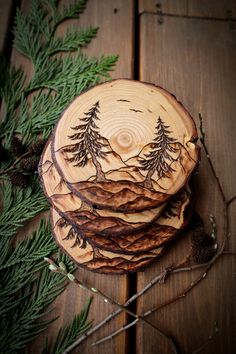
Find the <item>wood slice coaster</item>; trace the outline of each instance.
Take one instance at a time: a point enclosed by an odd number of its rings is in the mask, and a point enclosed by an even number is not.
[[[133,232],[125,234],[113,235],[112,233],[109,235],[103,235],[97,232],[100,226],[98,222],[91,223],[89,227],[84,228],[84,219],[77,213],[69,212],[71,213],[65,213],[65,220],[73,220],[73,227],[77,233],[76,239],[80,239],[80,241],[85,240],[89,241],[91,245],[100,249],[116,253],[135,254],[146,252],[161,246],[169,242],[181,232],[186,226],[190,217],[189,213],[190,195],[187,189],[183,189],[176,194],[176,195],[172,197],[163,213],[156,221],[149,224],[145,228],[137,230]]]
[[[196,144],[197,136],[196,127],[190,115],[175,97],[160,87],[135,81],[120,79],[101,84],[92,88],[77,97],[63,113],[54,131],[54,136],[52,144],[53,159],[60,174],[67,184],[71,191],[98,208],[103,208],[130,213],[156,207],[163,203],[184,186],[199,159],[199,149]]]
[[[141,270],[146,266],[150,264],[164,253],[165,247],[160,247],[146,253],[137,255],[117,254],[99,249],[95,247],[85,240],[81,241],[77,236],[75,229],[70,225],[59,215],[55,209],[51,208],[51,223],[54,237],[59,247],[63,249],[65,253],[67,253],[77,265],[84,267],[86,269],[102,273],[115,274],[119,274]]]
[[[153,209],[144,210],[137,213],[123,213],[105,209],[95,209],[69,190],[66,184],[56,169],[51,157],[51,143],[50,139],[46,145],[39,164],[39,173],[44,190],[45,193],[52,206],[57,210],[61,217],[65,217],[68,222],[77,226],[79,221],[83,224],[83,229],[88,229],[88,231],[96,231],[96,233],[106,235],[111,234],[114,236],[121,233],[124,234],[133,232],[138,229],[144,228],[145,224],[155,220],[159,216],[165,205],[164,203],[160,206]]]

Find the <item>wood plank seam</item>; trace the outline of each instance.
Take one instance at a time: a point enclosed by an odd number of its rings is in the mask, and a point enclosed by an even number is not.
[[[178,14],[162,12],[159,8],[156,12],[152,11],[143,11],[140,13],[139,14],[140,17],[144,15],[154,15],[159,16],[159,20],[158,18],[159,23],[163,23],[164,19],[164,17],[172,17],[177,18],[190,19],[203,20],[212,21],[229,22],[229,24],[235,23],[236,22],[236,18],[232,17],[231,12],[229,12],[229,16],[228,16],[224,18],[214,17],[200,16],[190,15]]]

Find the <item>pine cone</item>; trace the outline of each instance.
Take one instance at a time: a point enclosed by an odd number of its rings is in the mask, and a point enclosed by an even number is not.
[[[216,251],[216,249],[212,246],[206,246],[208,247],[198,248],[193,249],[192,255],[194,260],[198,263],[200,264],[202,263],[206,263],[210,261],[214,255]]]
[[[46,142],[45,138],[44,140],[40,140],[33,144],[29,147],[29,152],[33,155],[35,155],[40,156],[42,152]]]
[[[35,156],[33,156],[31,157],[25,158],[21,160],[20,165],[21,169],[24,171],[30,171],[35,170],[37,169],[38,161],[39,163],[39,158]]]
[[[14,157],[18,157],[22,156],[25,152],[25,148],[21,141],[18,137],[14,136],[11,141],[11,152]]]
[[[13,185],[23,188],[26,188],[29,184],[29,177],[19,172],[13,172],[9,174],[10,180]]]
[[[208,247],[213,246],[213,245],[215,241],[212,237],[207,234],[202,230],[195,230],[191,236],[191,241],[193,246],[200,247]]]

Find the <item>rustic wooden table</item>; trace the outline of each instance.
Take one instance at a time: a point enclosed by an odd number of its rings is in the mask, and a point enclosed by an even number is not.
[[[234,0],[217,1],[209,0],[165,0],[161,1],[149,0],[89,0],[86,10],[79,20],[73,21],[77,26],[91,25],[100,27],[98,35],[86,51],[91,55],[110,54],[119,54],[119,61],[112,75],[113,78],[132,78],[157,84],[174,93],[189,111],[198,124],[198,112],[202,114],[207,135],[207,143],[217,174],[222,182],[227,199],[236,194],[235,170],[236,166],[236,140],[234,136],[236,129],[235,83],[236,79],[236,4]],[[228,354],[236,352],[236,309],[235,302],[236,290],[235,275],[236,270],[235,257],[223,256],[215,264],[203,281],[183,298],[155,312],[148,319],[173,336],[181,353],[192,353],[206,342],[214,330],[215,322],[218,323],[219,333],[200,351],[202,354],[217,353]],[[138,324],[128,331],[101,345],[91,347],[92,342],[125,324],[132,319],[122,314],[85,341],[74,353],[99,354],[103,353],[122,354],[136,354],[172,353],[167,341],[146,325]],[[148,283],[160,271],[182,259],[186,255],[189,248],[189,241],[184,237],[180,237],[165,257],[142,272],[129,276],[112,276],[96,274],[81,269],[77,272],[84,281],[102,290],[121,303]],[[222,241],[223,216],[221,199],[206,159],[203,152],[198,174],[194,176],[193,184],[196,208],[209,227],[209,214],[215,215],[217,222],[217,230],[218,244]],[[59,319],[28,348],[28,353],[40,353],[47,337],[54,338],[59,327],[68,323],[78,313],[88,297],[88,293],[71,284],[67,289],[56,301],[53,316],[60,315]],[[190,285],[202,273],[196,271],[172,275],[161,285],[156,285],[132,306],[139,314],[174,297]],[[10,28],[15,1],[0,2],[0,48],[10,53]],[[95,296],[90,315],[96,325],[112,311],[113,307]],[[236,202],[230,208],[231,219],[230,226],[231,236],[228,241],[227,249],[236,250],[236,227],[234,221],[236,210]],[[17,65],[22,65],[30,75],[31,69],[27,60],[12,50],[10,59]],[[31,0],[22,0],[21,7],[26,12]],[[60,26],[60,31],[64,32],[64,27]]]

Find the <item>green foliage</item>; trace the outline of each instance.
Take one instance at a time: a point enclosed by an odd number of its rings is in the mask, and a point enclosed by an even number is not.
[[[75,27],[72,27],[67,30],[66,34],[62,38],[58,37],[53,37],[51,41],[50,47],[48,51],[50,55],[54,54],[58,52],[62,52],[64,51],[66,52],[76,50],[79,48],[77,47],[82,47],[88,45],[91,41],[97,34],[98,28],[89,27],[85,29],[82,29],[78,31]]]
[[[31,10],[25,14],[18,9],[16,13],[13,30],[14,36],[14,48],[28,59],[33,73],[31,77],[27,77],[22,68],[11,65],[1,56],[0,61],[0,98],[2,102],[0,130],[0,137],[1,143],[5,149],[10,150],[12,135],[20,135],[23,143],[27,146],[41,137],[45,138],[49,136],[56,121],[66,107],[76,96],[89,87],[105,79],[109,79],[109,74],[117,60],[117,56],[102,56],[98,58],[91,58],[82,53],[83,47],[88,45],[97,34],[98,28],[94,27],[81,28],[69,27],[63,37],[57,36],[57,29],[64,20],[78,17],[85,10],[86,0],[76,0],[71,4],[58,7],[58,0],[31,0]],[[46,221],[41,222],[35,232],[29,237],[25,235],[20,241],[16,241],[16,236],[19,230],[40,212],[48,209],[48,205],[35,176],[32,180],[32,185],[23,190],[3,180],[8,178],[7,169],[12,166],[15,157],[9,153],[9,161],[1,163],[0,175],[2,200],[3,204],[0,219],[0,247],[1,251],[0,264],[0,352],[5,354],[22,352],[27,342],[33,339],[47,327],[53,319],[49,321],[43,320],[43,316],[51,310],[50,305],[65,288],[68,278],[56,272],[51,272],[43,258],[57,251],[57,247],[51,235],[50,228]],[[77,336],[87,330],[91,324],[87,320],[88,312],[91,304],[91,300],[74,320],[71,325],[61,330],[51,353],[61,353],[63,349],[74,341]],[[74,267],[67,257],[58,255],[57,263],[63,262],[70,275],[73,271]]]
[[[1,67],[0,76],[0,80],[1,84],[0,89],[0,96],[5,102],[9,110],[14,110],[14,102],[19,100],[25,82],[25,76],[23,71],[21,68],[17,68],[17,70],[14,66],[10,66],[7,62],[3,56],[0,56],[0,69]]]
[[[19,120],[15,132],[22,134],[23,141],[32,142],[37,134],[42,133],[43,138],[48,138],[56,122],[67,105],[71,101],[85,89],[100,82],[102,78],[108,78],[108,73],[112,68],[117,60],[117,56],[110,56],[106,57],[102,56],[98,59],[94,58],[89,58],[79,52],[75,57],[69,56],[62,58],[52,58],[48,64],[47,70],[36,72],[28,87],[30,91],[36,88],[48,88],[48,92],[40,90],[35,94],[31,105],[24,100],[20,103],[20,109]],[[56,92],[54,95],[51,95],[52,90]]]
[[[0,352],[5,354],[16,353],[25,346],[26,343],[34,338],[46,328],[56,318],[46,321],[39,320],[44,316],[53,309],[52,308],[46,309],[65,288],[66,284],[64,275],[56,274],[51,272],[43,261],[39,261],[39,252],[33,261],[29,262],[24,259],[21,264],[17,264],[17,268],[21,268],[21,271],[16,271],[16,267],[12,266],[7,269],[7,274],[3,274],[3,286],[0,293],[0,298],[4,300],[4,294],[7,300],[1,307],[0,336]],[[64,256],[60,257],[66,265],[72,271],[74,269],[70,261]],[[9,288],[9,281],[12,277],[17,287],[14,291],[13,283]],[[26,271],[25,280],[19,285],[19,280]],[[49,254],[48,249],[45,248],[45,253],[42,249],[40,254]],[[49,230],[47,230],[48,238],[51,238]],[[37,272],[41,267],[42,271],[38,274]],[[54,244],[51,248],[55,248]],[[16,277],[15,271],[18,273]],[[35,276],[31,277],[33,273]]]
[[[81,52],[81,48],[88,45],[97,34],[98,27],[76,28],[70,26],[63,37],[56,36],[55,32],[59,24],[66,19],[78,18],[85,8],[86,0],[76,1],[72,4],[57,8],[57,1],[49,0],[43,2],[47,6],[42,6],[42,1],[38,0],[32,0],[31,10],[28,14],[24,14],[18,8],[14,24],[14,47],[31,61],[33,65],[33,75],[27,84],[22,68],[8,67],[4,60],[0,60],[1,82],[3,82],[0,94],[6,105],[5,116],[0,126],[0,137],[5,137],[4,145],[8,148],[13,134],[18,133],[22,135],[24,142],[32,142],[41,132],[47,138],[60,114],[73,99],[84,90],[104,79],[109,79],[109,74],[117,60],[117,56],[102,56],[98,58],[90,58]],[[33,92],[33,105],[28,100],[28,95]],[[67,52],[63,57],[61,52]],[[76,55],[71,53],[77,51]]]
[[[5,145],[9,145],[9,143],[8,134],[12,135],[16,125],[16,121],[15,102],[18,102],[21,96],[22,91],[25,83],[25,77],[24,73],[21,68],[15,68],[15,66],[10,66],[7,62],[3,56],[0,56],[0,83],[1,81],[0,90],[0,98],[5,102],[5,108],[3,116],[1,117],[0,128],[0,139],[4,137],[8,144],[6,142]]]
[[[13,187],[9,182],[6,182],[1,185],[2,194],[3,198],[3,209],[2,213],[0,217],[0,244],[5,238],[12,237],[17,231],[20,228],[24,225],[24,223],[32,218],[42,211],[48,209],[48,204],[45,197],[42,193],[41,189],[38,183],[23,190],[22,189]]]
[[[66,34],[64,39],[59,39],[54,37],[55,31],[58,25],[63,21],[67,19],[76,18],[84,11],[87,1],[85,0],[74,1],[74,4],[64,5],[61,10],[57,8],[57,1],[43,1],[47,5],[46,9],[42,5],[42,1],[39,0],[32,0],[31,5],[31,11],[27,15],[22,13],[18,8],[16,15],[13,32],[14,34],[14,46],[19,52],[31,60],[35,66],[41,64],[41,60],[58,51],[60,51],[60,45],[64,42],[66,43],[67,50],[71,50],[78,49],[79,47],[89,43],[92,38],[96,35],[97,29],[90,28],[86,33],[82,33],[82,37],[88,36],[83,41],[80,34],[75,31]],[[55,43],[59,45],[59,47],[55,47]]]
[[[91,322],[88,322],[88,315],[92,301],[93,298],[91,297],[79,315],[75,316],[75,317],[72,323],[64,328],[61,328],[58,333],[54,344],[50,349],[47,344],[46,347],[43,351],[42,354],[62,354],[64,350],[74,342],[79,335],[87,331],[91,326]]]

